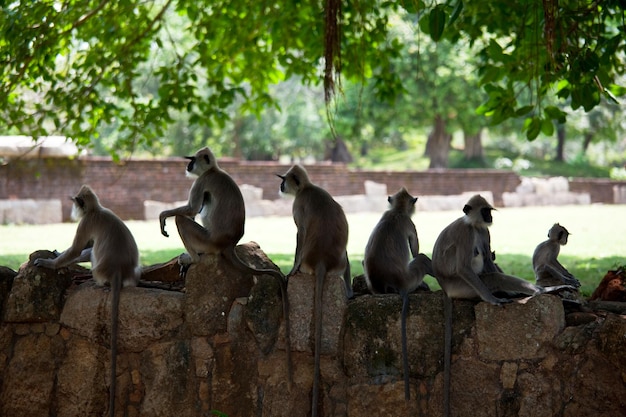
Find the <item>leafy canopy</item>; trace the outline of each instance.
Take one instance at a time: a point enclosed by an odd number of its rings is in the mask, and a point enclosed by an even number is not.
[[[420,30],[437,42],[465,42],[482,45],[477,57],[480,81],[490,98],[478,108],[496,124],[510,117],[527,117],[526,129],[529,139],[550,131],[553,120],[564,121],[566,114],[556,106],[544,104],[544,97],[555,96],[570,102],[573,108],[593,109],[603,98],[614,100],[625,92],[614,80],[624,72],[624,2],[619,0],[596,2],[533,0],[514,2],[498,0],[464,2],[460,0],[441,1],[329,0],[320,1],[166,0],[150,1],[72,0],[0,1],[0,128],[7,132],[39,136],[56,133],[68,136],[80,145],[88,146],[103,124],[120,126],[114,151],[131,149],[159,138],[176,115],[185,112],[191,125],[223,125],[234,103],[244,112],[253,113],[277,104],[269,92],[269,86],[294,77],[306,84],[323,84],[329,100],[340,85],[339,76],[371,83],[380,97],[392,101],[404,88],[403,77],[391,70],[404,45],[401,38],[389,35],[392,28],[390,17],[400,13],[413,15]],[[146,95],[146,84],[154,86]]]

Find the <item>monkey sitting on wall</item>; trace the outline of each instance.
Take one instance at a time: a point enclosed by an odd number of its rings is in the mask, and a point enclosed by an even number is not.
[[[294,221],[297,227],[297,240],[294,264],[289,276],[299,271],[315,275],[314,310],[315,339],[314,358],[314,376],[311,408],[313,417],[318,416],[318,410],[321,352],[322,322],[322,298],[323,284],[327,273],[343,273],[344,281],[348,298],[352,298],[352,291],[350,271],[346,248],[348,239],[348,223],[342,208],[331,196],[327,191],[311,182],[305,169],[299,165],[293,165],[285,175],[278,175],[281,179],[280,192],[295,195],[292,208]]]
[[[55,269],[91,259],[92,271],[95,282],[99,285],[109,284],[112,292],[111,319],[111,379],[109,403],[109,414],[113,417],[115,405],[118,322],[120,292],[122,286],[137,286],[141,273],[138,248],[132,234],[120,218],[115,215],[112,211],[100,205],[98,198],[89,186],[83,185],[77,195],[73,197],[72,219],[80,220],[71,246],[57,257],[53,259],[38,258],[34,261],[34,265],[47,268]],[[91,241],[94,245],[88,248]]]
[[[207,146],[197,151],[195,155],[184,157],[189,160],[186,170],[186,175],[196,177],[189,192],[188,203],[183,206],[161,212],[159,216],[161,232],[165,237],[170,237],[165,229],[167,218],[174,217],[179,234],[187,252],[178,258],[183,276],[191,264],[199,261],[202,254],[220,254],[233,266],[244,273],[255,275],[269,275],[275,277],[280,284],[285,324],[285,335],[288,372],[290,384],[292,377],[289,311],[286,289],[286,280],[281,272],[271,269],[256,269],[247,265],[237,257],[235,248],[244,233],[245,215],[245,207],[243,197],[239,188],[233,179],[219,167],[217,159]],[[194,219],[199,212],[202,224],[198,224]]]
[[[566,284],[577,288],[580,287],[580,283],[557,259],[560,252],[560,247],[567,244],[569,233],[567,229],[556,222],[548,232],[548,239],[537,246],[533,254],[532,263],[537,285],[544,286],[550,286]]]
[[[492,304],[501,304],[509,301],[508,297],[498,298],[494,294],[515,296],[516,295],[535,295],[543,292],[543,288],[535,285],[523,279],[502,273],[498,266],[494,262],[490,242],[490,234],[488,228],[492,223],[492,213],[493,208],[481,195],[474,195],[463,208],[465,215],[454,221],[441,232],[433,247],[432,264],[435,276],[445,293],[451,298],[458,298],[469,299],[479,298]]]
[[[364,264],[364,273],[369,290],[373,293],[399,293],[403,301],[401,317],[403,368],[405,387],[405,399],[410,400],[408,355],[406,329],[406,322],[409,306],[409,293],[413,292],[421,285],[425,274],[433,275],[431,260],[425,255],[419,252],[419,242],[416,229],[411,217],[415,210],[416,197],[411,196],[406,189],[402,188],[399,192],[387,198],[391,208],[385,212],[371,234],[365,249]]]

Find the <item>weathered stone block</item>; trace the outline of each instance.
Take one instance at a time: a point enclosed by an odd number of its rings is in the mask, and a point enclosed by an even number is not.
[[[137,352],[147,348],[150,344],[178,331],[183,322],[183,309],[184,293],[135,287],[125,287],[120,294],[118,349],[122,351],[132,351]],[[88,281],[69,294],[61,319],[62,324],[72,329],[77,333],[95,342],[107,344],[110,336],[112,293],[108,287],[99,287],[92,281]],[[100,340],[106,336],[106,340]]]
[[[48,258],[54,256],[48,251],[37,251],[30,255],[29,261],[21,267],[14,279],[10,294],[6,301],[5,322],[34,322],[55,321],[59,319],[63,305],[63,299],[64,293],[71,283],[71,277],[86,270],[77,266],[62,268],[56,271],[45,268],[39,268],[32,265],[33,261],[40,257]]]
[[[42,334],[31,334],[15,339],[14,352],[6,370],[2,375],[2,390],[0,394],[0,416],[21,417],[48,416],[50,409],[50,404],[55,382],[56,359],[63,356],[63,346],[59,338],[51,338]]]
[[[348,376],[374,377],[394,375],[402,379],[401,318],[402,299],[399,295],[389,295],[366,295],[349,302],[347,314],[344,342],[344,360]],[[444,318],[442,293],[419,293],[410,294],[410,305],[407,320],[407,343],[409,366],[411,375],[421,377],[434,375],[441,370],[441,364],[443,360],[445,322]],[[455,300],[453,318],[453,346],[457,346],[471,332],[473,302]]]
[[[500,306],[496,306],[483,302],[476,305],[476,324],[479,353],[482,358],[492,360],[513,360],[521,358],[531,359],[544,357],[545,353],[540,349],[543,345],[552,341],[556,335],[565,328],[565,320],[563,306],[560,298],[550,295],[541,295],[527,300],[523,303],[513,303]]]
[[[108,373],[105,378],[105,363],[109,356],[108,350],[81,337],[71,337],[66,346],[66,354],[59,368],[57,375],[58,417],[90,416],[100,417],[108,401]]]
[[[293,351],[313,352],[315,339],[314,306],[315,276],[299,272],[289,278],[288,295],[290,306],[291,342]],[[322,297],[323,312],[322,321],[322,333],[321,354],[326,355],[331,355],[335,356],[339,354],[342,334],[347,306],[347,300],[343,276],[327,274],[324,281]]]

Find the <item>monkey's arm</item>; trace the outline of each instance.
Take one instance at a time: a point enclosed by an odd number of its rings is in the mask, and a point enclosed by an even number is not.
[[[197,180],[190,190],[189,199],[187,204],[174,209],[166,210],[160,213],[159,217],[161,233],[166,237],[170,237],[169,236],[165,229],[166,223],[166,219],[178,215],[193,218],[201,211],[204,198],[204,194],[201,189],[197,186]]]
[[[88,246],[91,240],[87,224],[88,224],[88,219],[83,219],[79,224],[72,245],[57,257],[53,259],[49,259],[39,258],[34,261],[34,265],[47,268],[56,269],[69,265],[81,262],[85,262],[90,260],[92,248],[90,247],[82,249]]]
[[[304,230],[298,230],[297,235],[297,240],[294,260],[294,264],[291,270],[286,277],[289,277],[294,274],[297,273],[300,268],[302,259],[301,260],[302,254],[302,250],[304,239]]]
[[[539,277],[549,275],[562,281],[564,284],[569,285],[576,287],[580,287],[580,283],[572,274],[565,270],[565,273],[562,272],[557,268],[549,264],[545,264],[537,268],[536,272],[536,276]]]

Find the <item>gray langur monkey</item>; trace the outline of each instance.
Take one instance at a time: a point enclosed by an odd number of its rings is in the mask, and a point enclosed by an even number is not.
[[[93,278],[98,285],[103,286],[108,283],[112,291],[110,344],[111,352],[111,380],[109,398],[109,415],[114,416],[116,385],[116,371],[118,324],[120,292],[122,287],[137,286],[141,273],[138,248],[132,234],[122,220],[111,211],[101,205],[96,195],[89,186],[83,185],[77,195],[72,197],[73,203],[72,218],[80,221],[71,247],[53,259],[38,258],[34,261],[34,265],[45,268],[56,269],[80,262],[91,260]],[[89,245],[91,240],[94,246],[84,249]]]
[[[533,254],[532,261],[537,285],[546,286],[550,286],[566,284],[577,288],[580,287],[580,283],[557,259],[560,252],[560,247],[567,244],[569,233],[567,229],[556,222],[548,232],[548,239],[537,246]]]
[[[444,417],[450,416],[450,380],[452,329],[452,298],[473,299],[479,298],[492,304],[499,305],[510,301],[510,299],[496,297],[494,293],[509,295],[521,294],[534,295],[543,292],[542,288],[520,278],[504,274],[494,262],[495,254],[491,249],[489,227],[492,223],[492,207],[481,195],[474,195],[463,208],[464,215],[450,224],[440,233],[433,247],[432,264],[435,276],[444,292],[445,339],[444,358]]]
[[[312,416],[316,417],[318,413],[322,326],[322,294],[325,277],[327,273],[342,273],[348,298],[353,296],[351,283],[350,268],[346,249],[348,238],[348,223],[342,208],[331,196],[327,191],[311,182],[305,169],[299,165],[293,165],[285,175],[278,175],[281,179],[280,189],[281,193],[295,195],[292,208],[294,221],[297,227],[297,240],[294,264],[288,276],[292,275],[299,271],[315,275],[314,308],[315,341],[314,354],[314,375],[312,395]]]
[[[270,269],[256,269],[247,265],[236,256],[235,248],[244,233],[245,215],[245,205],[240,189],[230,175],[219,167],[217,160],[208,147],[204,147],[196,152],[195,156],[185,156],[189,161],[186,170],[187,175],[196,177],[189,192],[188,203],[183,206],[161,212],[159,216],[161,232],[165,237],[170,237],[165,229],[167,218],[174,217],[179,234],[187,252],[178,258],[183,276],[191,264],[199,261],[202,254],[220,254],[233,266],[243,273],[254,275],[269,275],[275,277],[280,285],[285,325],[285,336],[289,385],[293,379],[291,353],[289,311],[285,278],[281,272]],[[199,212],[202,224],[198,224],[194,219]]]
[[[494,262],[490,242],[490,234],[488,228],[492,223],[492,216],[491,211],[495,209],[480,195],[474,195],[463,208],[465,215],[454,221],[441,232],[436,241],[433,248],[432,261],[433,270],[438,281],[447,296],[451,298],[473,299],[478,298],[495,305],[510,302],[509,296],[522,295],[534,295],[544,292],[542,287],[537,286],[523,279],[502,273]],[[508,298],[498,298],[493,293],[504,294]]]
[[[424,274],[433,275],[431,260],[425,255],[419,252],[419,243],[416,228],[411,218],[415,210],[416,197],[411,196],[406,189],[402,188],[399,192],[387,198],[391,208],[386,211],[372,232],[365,249],[364,262],[364,274],[368,288],[373,293],[399,293],[402,298],[401,329],[405,399],[410,401],[408,354],[406,330],[406,323],[409,307],[409,294],[417,289],[423,282]]]

